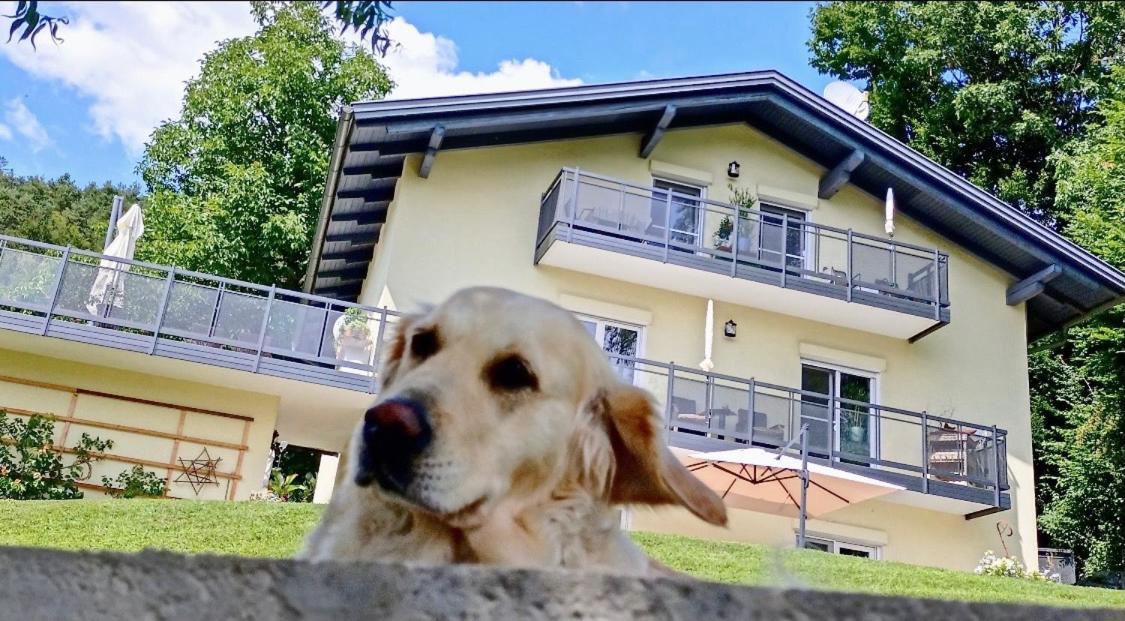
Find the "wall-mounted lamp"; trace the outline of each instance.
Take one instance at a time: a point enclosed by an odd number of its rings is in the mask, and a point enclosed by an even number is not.
[[[726,337],[733,338],[737,336],[737,324],[732,320],[728,320],[724,325],[724,336]]]
[[[728,165],[727,175],[731,178],[738,178],[740,174],[740,164],[736,161],[731,161]]]

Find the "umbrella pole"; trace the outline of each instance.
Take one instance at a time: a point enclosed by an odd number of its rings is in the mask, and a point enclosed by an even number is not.
[[[798,549],[804,549],[806,542],[806,523],[807,513],[806,508],[807,492],[809,484],[808,459],[808,444],[807,440],[808,424],[806,423],[801,426],[800,434],[801,450],[801,467],[800,474],[801,482],[800,505],[799,510]]]

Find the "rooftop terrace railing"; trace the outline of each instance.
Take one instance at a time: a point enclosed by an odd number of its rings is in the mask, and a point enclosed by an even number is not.
[[[734,205],[654,187],[646,187],[576,169],[563,168],[542,196],[537,242],[537,260],[553,239],[599,246],[656,260],[822,295],[944,321],[949,319],[948,278],[948,254],[899,241],[805,221],[792,210],[778,209],[773,212]]]
[[[0,325],[5,328],[340,387],[373,393],[376,387],[374,374],[378,345],[397,316],[395,312],[242,281],[0,235]]]

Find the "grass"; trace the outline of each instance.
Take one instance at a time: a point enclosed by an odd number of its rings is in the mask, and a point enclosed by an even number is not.
[[[0,545],[44,547],[65,549],[131,551],[154,548],[186,553],[209,553],[284,558],[295,554],[305,533],[314,525],[322,510],[319,506],[304,504],[120,500],[98,501],[0,501]],[[672,567],[703,579],[750,585],[794,587],[971,601],[1034,603],[1062,606],[1125,608],[1125,592],[1040,583],[1004,578],[976,576],[970,573],[919,567],[899,563],[835,556],[813,551],[781,551],[761,546],[707,541],[647,533],[634,533],[634,539],[654,557]]]

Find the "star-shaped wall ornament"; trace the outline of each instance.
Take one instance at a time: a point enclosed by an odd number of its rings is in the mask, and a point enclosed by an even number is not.
[[[197,496],[204,486],[209,484],[220,485],[215,475],[216,467],[222,458],[212,458],[205,446],[195,459],[177,458],[184,470],[173,482],[180,483],[189,483]]]

